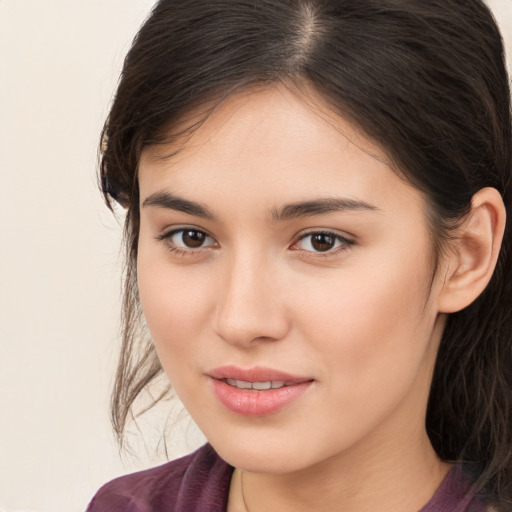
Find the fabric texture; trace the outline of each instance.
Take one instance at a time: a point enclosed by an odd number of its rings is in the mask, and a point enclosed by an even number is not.
[[[151,469],[123,476],[112,481],[101,488],[89,505],[86,512],[225,512],[233,468],[220,458],[208,443],[188,456]],[[449,472],[432,498],[419,512],[487,512],[488,508],[482,500],[474,496],[471,490],[471,481],[458,464]]]

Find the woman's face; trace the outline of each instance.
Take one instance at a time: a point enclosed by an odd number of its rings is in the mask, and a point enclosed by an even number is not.
[[[441,280],[433,276],[432,254],[423,197],[388,167],[384,153],[347,122],[324,115],[281,86],[227,98],[173,157],[161,158],[176,147],[146,147],[140,163],[141,220],[137,271],[141,302],[162,366],[190,414],[222,457],[235,466],[256,472],[284,472],[298,470],[329,459],[394,450],[406,440],[425,438],[424,419],[431,374],[444,321],[436,309]]]

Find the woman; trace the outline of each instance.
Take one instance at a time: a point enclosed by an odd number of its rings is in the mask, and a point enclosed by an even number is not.
[[[511,228],[505,222],[511,206],[510,176],[512,164],[510,98],[500,35],[488,10],[480,0],[160,0],[139,33],[127,57],[117,94],[104,130],[101,167],[102,188],[109,206],[116,201],[126,208],[127,261],[124,312],[124,341],[114,393],[113,422],[120,436],[134,400],[162,371],[210,443],[186,458],[106,484],[92,501],[88,511],[369,511],[461,511],[512,510]],[[140,305],[152,338],[145,346]]]

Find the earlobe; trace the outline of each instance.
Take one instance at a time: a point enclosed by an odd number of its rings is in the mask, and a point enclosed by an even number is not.
[[[473,302],[483,291],[489,282],[494,271],[500,250],[506,221],[506,213],[502,198],[499,192],[493,188],[483,188],[472,197],[472,208],[466,219],[456,233],[456,238],[445,262],[445,269],[442,276],[443,286],[439,296],[438,308],[441,313],[452,313],[461,310]]]

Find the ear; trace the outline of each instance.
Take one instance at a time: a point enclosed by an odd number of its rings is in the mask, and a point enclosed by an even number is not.
[[[473,196],[471,210],[461,227],[456,231],[456,238],[452,243],[452,247],[444,261],[444,269],[440,276],[444,281],[438,300],[438,310],[443,313],[451,313],[461,310],[473,302],[483,291],[489,282],[495,269],[504,233],[506,218],[506,212],[500,192],[493,188],[483,188]]]

